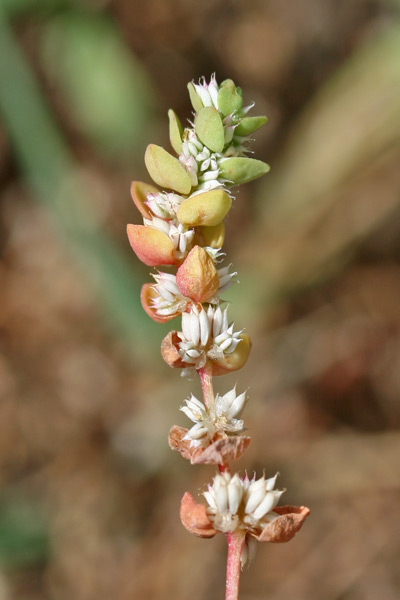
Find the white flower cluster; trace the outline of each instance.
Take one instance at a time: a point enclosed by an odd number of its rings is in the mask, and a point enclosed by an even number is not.
[[[169,316],[178,313],[183,313],[193,301],[189,298],[183,296],[176,282],[176,275],[163,272],[159,272],[152,275],[157,282],[153,287],[157,295],[151,299],[152,305],[156,312],[160,316]],[[231,286],[234,282],[234,278],[238,272],[230,272],[231,265],[226,266],[217,270],[219,281],[219,288],[217,294],[208,301],[212,304],[217,304],[219,300],[219,295]]]
[[[190,441],[190,446],[195,448],[204,445],[211,441],[216,433],[229,434],[237,434],[243,431],[244,424],[243,420],[238,418],[242,411],[246,402],[246,392],[236,396],[236,387],[223,395],[224,396],[216,395],[214,403],[207,409],[204,404],[193,395],[188,399],[185,400],[187,406],[182,406],[180,410],[185,413],[190,420],[195,423],[183,438]]]
[[[147,200],[146,204],[154,215],[162,219],[176,219],[176,213],[180,205],[184,199],[183,197],[173,192],[166,192],[150,193],[150,192],[146,194]]]
[[[197,188],[196,193],[224,187],[226,180],[219,178],[219,172],[218,161],[223,155],[219,153],[213,153],[199,141],[194,129],[185,128],[182,144],[182,151],[179,156],[179,160],[190,175],[192,186]]]
[[[237,474],[232,476],[227,472],[215,476],[213,482],[203,494],[208,504],[207,513],[213,524],[214,528],[224,533],[232,532],[240,528],[256,534],[260,533],[266,525],[276,519],[279,515],[274,511],[284,490],[274,490],[277,475],[266,480],[264,476],[256,480],[254,476],[250,481],[247,476],[243,479]]]
[[[206,312],[202,306],[200,312],[196,305],[191,306],[190,312],[182,314],[182,332],[178,332],[178,336],[181,341],[178,345],[181,359],[197,370],[203,367],[206,362],[207,357],[213,360],[221,359],[226,355],[232,354],[241,340],[240,336],[241,332],[233,332],[233,324],[228,325],[227,307],[223,311],[219,306],[215,308],[210,304]]]
[[[218,188],[229,188],[230,181],[220,176],[219,164],[227,158],[234,156],[238,157],[245,156],[248,151],[246,144],[249,138],[235,135],[235,130],[239,122],[237,115],[235,113],[225,117],[222,121],[224,128],[224,139],[225,147],[224,152],[211,152],[198,138],[194,128],[186,128],[183,135],[182,150],[179,156],[179,160],[191,177],[192,185],[197,188],[195,193]],[[210,84],[203,78],[199,84],[192,84],[205,107],[213,107],[220,111],[218,103],[218,95],[220,88],[216,81],[215,75],[211,75]],[[240,108],[240,112],[243,117],[255,104]]]
[[[143,218],[144,225],[157,229],[167,234],[173,243],[174,247],[174,253],[176,258],[180,259],[184,258],[191,247],[195,232],[194,229],[190,229],[185,227],[175,219],[165,220],[154,216],[152,219]]]

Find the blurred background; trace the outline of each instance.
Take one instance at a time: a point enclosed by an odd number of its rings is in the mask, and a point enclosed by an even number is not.
[[[196,496],[215,473],[211,466],[193,467],[167,447],[167,433],[172,424],[188,425],[179,408],[188,392],[200,393],[198,382],[186,381],[162,362],[158,347],[168,328],[151,322],[139,304],[139,289],[150,276],[128,247],[125,224],[140,220],[128,193],[131,179],[148,180],[142,157],[150,141],[168,147],[166,111],[172,106],[184,122],[191,114],[186,82],[216,73],[218,81],[232,77],[243,89],[246,102],[256,101],[255,114],[268,114],[270,123],[256,134],[255,156],[271,163],[271,174],[241,188],[227,222],[226,250],[242,283],[229,291],[231,317],[253,337],[253,352],[242,372],[216,380],[216,391],[250,389],[244,420],[254,441],[237,468],[271,475],[280,470],[279,486],[287,488],[285,503],[310,505],[312,513],[300,535],[288,545],[260,545],[254,563],[242,575],[241,600],[394,600],[400,597],[400,308],[400,4],[398,0],[109,0],[0,0],[0,303],[0,600],[221,599],[224,587],[225,541],[221,535],[208,542],[189,535],[179,522],[179,498],[187,489]]]

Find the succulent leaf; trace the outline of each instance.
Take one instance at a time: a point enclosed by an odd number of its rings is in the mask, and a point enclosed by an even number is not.
[[[220,175],[225,178],[234,185],[245,183],[253,180],[267,173],[270,169],[269,165],[260,160],[244,157],[232,157],[221,160],[219,164],[220,171]]]
[[[178,159],[174,157],[161,147],[151,143],[146,149],[145,158],[146,167],[152,179],[159,185],[166,188],[171,189],[181,194],[189,194],[192,186],[190,177],[187,171],[183,168]]]
[[[142,225],[137,225],[129,224],[127,227],[127,232],[130,244],[132,248],[140,260],[148,266],[171,265],[176,262],[174,254],[174,247],[173,243],[166,233],[154,228]]]
[[[191,103],[196,113],[200,112],[204,105],[194,86],[192,82],[190,82],[187,87],[188,87],[189,94]]]
[[[242,96],[240,92],[240,88],[237,88],[231,79],[226,80],[220,85],[220,89],[218,95],[218,107],[224,117],[229,115],[236,111],[240,110],[242,106],[243,102]]]
[[[146,204],[147,200],[146,193],[158,193],[158,189],[150,184],[143,182],[139,182],[133,181],[131,185],[131,196],[136,206],[144,218],[151,218],[151,212]]]
[[[209,106],[201,109],[195,120],[195,128],[197,136],[205,146],[214,152],[222,152],[224,145],[224,128],[220,114],[216,108]]]
[[[232,201],[229,195],[224,191],[220,189],[216,189],[192,196],[184,200],[179,207],[177,214],[178,219],[185,227],[204,226],[213,226],[217,225],[224,219],[231,207]]]
[[[168,110],[169,124],[169,132],[170,142],[172,147],[177,154],[180,154],[182,150],[182,141],[183,129],[178,117],[172,109]]]
[[[252,117],[243,117],[235,129],[235,135],[246,136],[252,133],[264,125],[269,119],[265,116],[254,116]]]

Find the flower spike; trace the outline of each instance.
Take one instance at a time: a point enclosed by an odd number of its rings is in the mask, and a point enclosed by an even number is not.
[[[267,121],[266,117],[248,115],[254,104],[244,105],[242,91],[230,78],[219,84],[214,74],[207,83],[204,77],[197,83],[189,82],[188,89],[194,113],[186,128],[172,109],[168,111],[170,144],[176,156],[158,145],[150,144],[145,151],[145,163],[150,177],[159,187],[144,182],[133,182],[131,188],[132,198],[143,219],[143,225],[127,225],[130,246],[145,265],[158,268],[152,275],[154,282],[142,285],[141,300],[144,311],[156,322],[165,323],[180,316],[181,331],[170,331],[161,342],[161,353],[165,362],[185,375],[199,374],[203,395],[201,400],[191,393],[179,409],[190,422],[188,428],[175,425],[170,429],[168,440],[170,446],[193,464],[214,464],[219,470],[203,494],[205,503],[198,503],[188,491],[182,498],[180,513],[182,523],[188,531],[201,538],[213,538],[218,532],[226,535],[228,543],[227,578],[227,600],[237,600],[240,568],[254,557],[257,542],[287,542],[299,531],[309,513],[308,507],[278,506],[283,491],[275,488],[277,476],[252,478],[231,473],[229,463],[242,457],[252,440],[246,434],[242,414],[248,399],[247,392],[238,393],[235,387],[223,393],[214,393],[213,378],[241,369],[248,359],[251,347],[250,337],[228,320],[228,308],[221,295],[235,282],[237,274],[231,264],[224,264],[225,220],[232,208],[236,187],[264,175],[270,167],[262,161],[248,157],[253,133]]]

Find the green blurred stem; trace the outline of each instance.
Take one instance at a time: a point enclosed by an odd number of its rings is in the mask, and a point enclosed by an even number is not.
[[[96,287],[98,301],[106,310],[106,314],[119,335],[130,340],[136,356],[145,359],[147,350],[151,347],[150,332],[139,302],[140,285],[134,271],[134,261],[130,262],[104,231],[97,230],[95,214],[89,209],[88,194],[78,176],[78,166],[68,149],[51,115],[32,72],[15,38],[4,12],[0,6],[0,113],[14,147],[16,156],[26,181],[34,193],[35,197],[51,214],[74,256],[81,266],[89,282]]]

